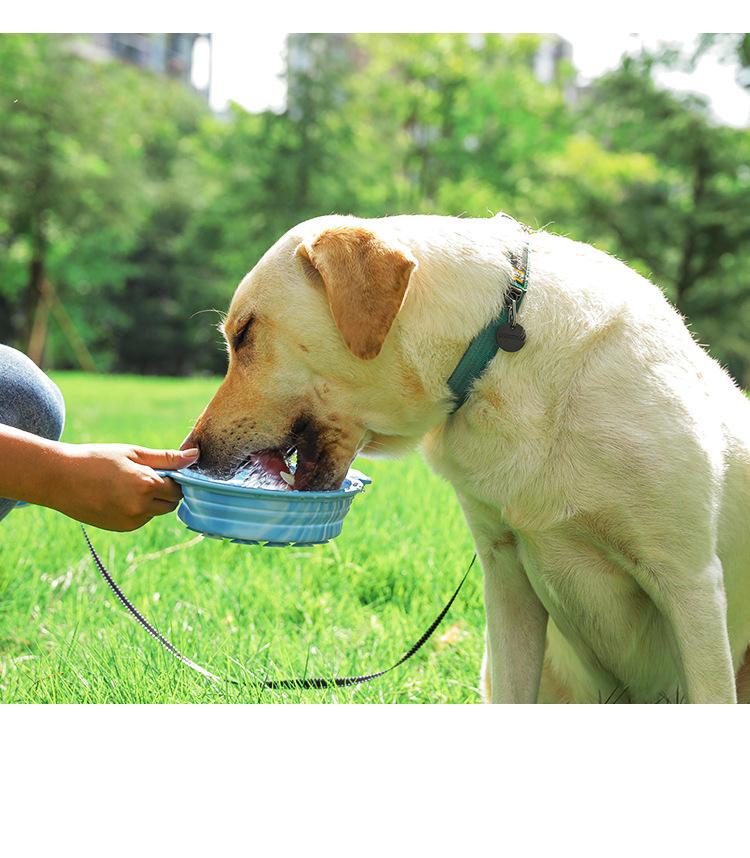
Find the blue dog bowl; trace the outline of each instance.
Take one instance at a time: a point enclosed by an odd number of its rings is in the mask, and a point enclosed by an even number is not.
[[[335,491],[313,491],[275,490],[246,486],[236,479],[231,481],[214,480],[190,468],[177,471],[158,471],[179,483],[183,491],[183,500],[178,510],[178,517],[190,529],[213,538],[228,539],[237,543],[277,546],[322,544],[340,535],[344,519],[355,496],[371,483],[370,478],[356,470],[350,470],[340,489]]]

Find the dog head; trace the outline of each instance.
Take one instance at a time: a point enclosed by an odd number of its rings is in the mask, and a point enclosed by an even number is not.
[[[273,246],[238,286],[223,327],[229,354],[229,367],[224,381],[182,446],[198,445],[202,470],[224,479],[248,461],[254,461],[275,476],[288,469],[288,456],[297,451],[296,489],[327,490],[339,487],[357,451],[391,453],[417,443],[424,431],[419,425],[420,397],[425,395],[412,371],[405,366],[396,323],[418,263],[410,251],[389,233],[383,222],[334,217],[305,222],[288,233]]]

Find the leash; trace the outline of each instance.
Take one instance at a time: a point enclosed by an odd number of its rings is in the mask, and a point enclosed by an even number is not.
[[[458,595],[476,560],[475,554],[452,596],[429,627],[401,658],[388,668],[373,673],[355,676],[326,678],[322,677],[299,678],[276,680],[260,680],[262,687],[273,690],[296,689],[304,690],[337,688],[361,684],[389,673],[407,661],[420,650],[443,620]],[[241,684],[236,680],[229,678],[221,678],[186,657],[143,616],[125,594],[105,567],[94,547],[85,528],[81,526],[89,551],[100,574],[120,602],[150,636],[179,661],[213,682],[228,682],[235,685]]]

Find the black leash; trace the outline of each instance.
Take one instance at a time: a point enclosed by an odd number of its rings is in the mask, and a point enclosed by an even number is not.
[[[474,555],[456,590],[436,618],[418,640],[400,659],[391,666],[383,670],[369,674],[354,676],[325,678],[319,677],[276,680],[263,680],[259,683],[265,688],[274,690],[291,689],[307,690],[312,689],[324,689],[357,685],[385,675],[404,663],[417,653],[431,636],[442,621],[458,595],[476,560]],[[186,657],[143,616],[128,598],[105,567],[93,546],[86,530],[82,525],[82,530],[89,550],[99,572],[121,603],[137,621],[160,645],[181,662],[214,682],[225,681],[237,685],[238,681],[230,678],[222,679]]]

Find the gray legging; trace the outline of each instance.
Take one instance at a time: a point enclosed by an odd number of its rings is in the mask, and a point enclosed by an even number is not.
[[[0,423],[20,429],[53,440],[58,440],[62,433],[65,415],[65,404],[60,390],[29,358],[14,349],[0,344]],[[13,500],[0,498],[0,519],[4,518],[17,503]]]

